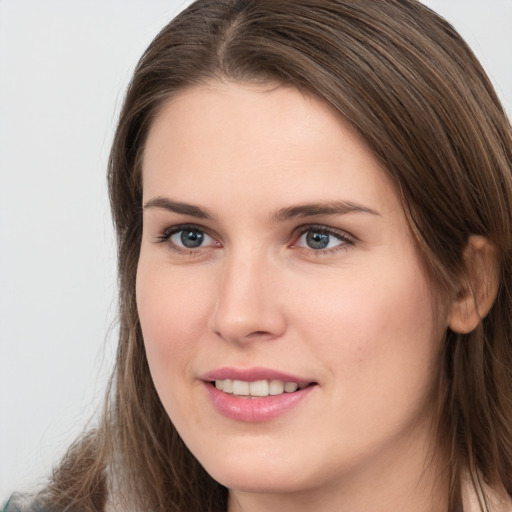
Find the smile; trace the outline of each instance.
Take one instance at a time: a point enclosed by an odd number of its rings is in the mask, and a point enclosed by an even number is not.
[[[269,421],[282,415],[296,408],[307,399],[309,395],[320,387],[316,379],[290,374],[272,368],[260,367],[243,368],[235,367],[221,367],[199,376],[207,396],[214,409],[223,416],[235,420],[245,422],[260,422]]]
[[[299,383],[291,381],[285,381],[277,379],[267,380],[248,381],[227,379],[220,379],[213,382],[217,389],[225,393],[241,397],[261,397],[281,395],[285,393],[292,393],[300,389],[306,388],[309,384],[307,383]]]

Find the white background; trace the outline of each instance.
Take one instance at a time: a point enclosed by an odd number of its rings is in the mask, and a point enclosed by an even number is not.
[[[116,341],[115,245],[111,226],[105,180],[106,162],[117,113],[131,72],[142,52],[159,30],[188,0],[0,0],[0,503],[12,491],[38,485],[71,440],[75,438],[100,402]],[[427,4],[449,19],[470,43],[490,75],[508,111],[512,115],[512,0],[427,0]]]

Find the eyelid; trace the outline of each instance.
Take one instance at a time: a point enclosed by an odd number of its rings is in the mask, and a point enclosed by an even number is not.
[[[218,237],[213,234],[209,230],[202,226],[192,223],[183,223],[169,226],[160,232],[156,237],[155,243],[167,245],[170,250],[177,253],[196,254],[200,253],[203,250],[214,247],[220,247],[221,243],[218,241]],[[215,243],[215,245],[206,245],[195,248],[191,248],[183,247],[172,242],[171,237],[176,234],[187,229],[201,232],[211,238]]]
[[[290,247],[305,250],[317,254],[328,254],[341,249],[345,249],[349,246],[354,245],[358,241],[356,237],[346,231],[321,224],[308,224],[297,227],[294,233],[293,241]],[[333,236],[340,240],[342,243],[336,247],[323,249],[315,249],[304,247],[300,247],[296,245],[298,241],[303,235],[312,230],[316,230]]]
[[[299,226],[293,231],[292,238],[292,242],[288,245],[290,248],[297,249],[317,255],[327,254],[331,254],[341,250],[345,250],[357,242],[357,237],[344,230],[325,225],[325,224],[314,223]],[[156,237],[155,243],[165,245],[174,252],[192,254],[197,254],[204,250],[211,248],[222,247],[219,237],[203,226],[193,223],[183,223],[169,226],[162,230]],[[341,243],[335,247],[320,249],[315,249],[296,245],[298,241],[303,235],[312,230],[325,233],[338,239]],[[172,236],[187,229],[200,231],[210,237],[215,243],[194,248],[183,247],[174,243],[170,240]]]
[[[174,234],[187,229],[201,231],[215,239],[215,236],[211,234],[209,230],[206,228],[197,224],[191,223],[183,223],[181,224],[175,224],[168,226],[162,230],[161,230],[159,235],[157,235],[157,239],[164,241],[171,237]]]

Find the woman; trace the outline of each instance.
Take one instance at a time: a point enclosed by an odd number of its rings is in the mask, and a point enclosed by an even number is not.
[[[511,269],[512,129],[489,82],[472,53],[450,25],[415,0],[203,0],[193,4],[162,30],[139,62],[125,100],[110,158],[110,192],[119,245],[121,328],[117,362],[101,426],[74,444],[35,507],[53,510],[251,511],[255,510],[512,511],[512,431]]]

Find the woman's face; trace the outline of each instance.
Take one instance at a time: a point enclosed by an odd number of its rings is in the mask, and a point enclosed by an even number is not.
[[[137,276],[137,302],[150,370],[163,405],[187,446],[215,479],[233,489],[273,493],[347,488],[370,480],[372,493],[384,477],[390,482],[400,471],[411,480],[423,467],[432,445],[433,401],[437,360],[446,314],[437,310],[441,321],[436,323],[431,291],[399,200],[387,176],[358,135],[324,103],[290,88],[213,83],[208,86],[186,90],[174,97],[154,120],[143,158],[143,236]]]

